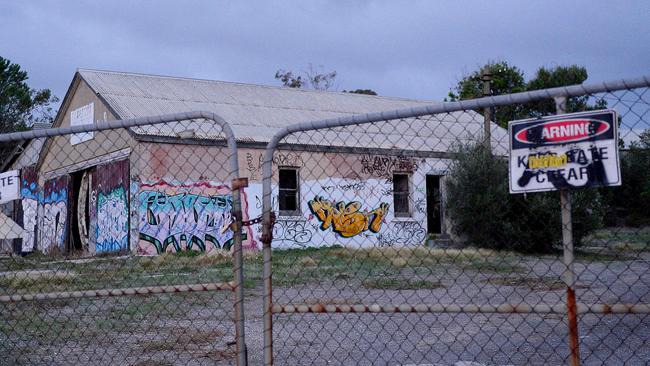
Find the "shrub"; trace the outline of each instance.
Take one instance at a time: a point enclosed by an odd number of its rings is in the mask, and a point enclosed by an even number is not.
[[[603,188],[601,192],[605,199],[608,209],[608,226],[614,226],[620,224],[631,226],[641,226],[650,225],[650,131],[645,131],[641,136],[641,141],[632,143],[629,149],[620,153],[620,160],[622,184],[620,187],[611,187]]]
[[[508,185],[508,163],[505,158],[494,156],[480,145],[465,145],[456,147],[457,158],[452,164],[446,186],[446,210],[450,217],[455,232],[468,240],[470,244],[485,248],[514,250],[522,252],[551,252],[555,246],[561,242],[562,234],[559,192],[551,192],[510,195]],[[580,245],[582,238],[589,232],[602,226],[603,206],[599,191],[594,189],[572,191],[572,205],[574,245]]]

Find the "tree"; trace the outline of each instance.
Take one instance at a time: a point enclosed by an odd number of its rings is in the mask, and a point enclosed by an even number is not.
[[[51,105],[59,100],[53,95],[49,89],[36,90],[31,89],[27,83],[28,77],[27,72],[22,70],[19,65],[11,62],[7,59],[0,57],[0,133],[5,133],[26,130],[30,128],[35,123],[51,123],[54,117],[54,113]],[[8,143],[4,144],[0,144],[0,162],[4,162],[8,154],[12,151],[16,144],[14,143]]]
[[[526,85],[523,72],[515,66],[511,66],[505,61],[491,62],[458,81],[455,91],[450,91],[448,95],[448,100],[454,101],[478,98],[483,97],[483,85],[482,76],[485,71],[491,74],[491,95],[500,95],[521,92],[526,90]],[[499,125],[503,126],[507,125],[507,121],[518,119],[522,114],[523,106],[519,105],[508,105],[496,108],[493,114],[495,119]]]
[[[563,66],[558,66],[551,68],[540,67],[536,72],[534,77],[528,81],[525,80],[523,72],[515,66],[510,65],[505,61],[489,62],[478,70],[460,80],[454,90],[450,91],[446,100],[454,101],[483,97],[483,86],[482,75],[485,70],[491,74],[491,95],[499,95],[558,87],[584,83],[588,76],[586,68],[577,65]],[[554,100],[549,99],[521,105],[508,105],[495,108],[494,119],[500,126],[507,127],[507,123],[512,120],[526,118],[543,116],[555,113],[555,105]],[[590,106],[588,96],[568,98],[566,112],[573,112],[606,108],[606,102],[601,99],[596,101]]]
[[[351,90],[349,91],[343,90],[343,92],[359,94],[371,95],[375,96],[379,95],[373,90],[369,89],[354,89],[356,90]]]
[[[572,85],[582,84],[589,77],[585,67],[574,65],[569,66],[559,66],[549,69],[541,67],[536,72],[535,77],[527,83],[526,90],[530,91]],[[567,113],[606,108],[606,102],[602,99],[596,100],[594,105],[590,105],[588,96],[569,97],[566,104],[565,109]],[[527,116],[536,117],[555,113],[556,109],[554,100],[549,99],[527,104],[526,109]]]
[[[319,72],[315,70],[311,64],[309,64],[309,70],[301,73],[302,74],[295,74],[291,71],[287,71],[282,69],[276,70],[275,79],[281,81],[285,87],[296,88],[303,88],[310,87],[315,90],[328,90],[334,85],[334,81],[337,75],[337,71],[325,72]]]
[[[606,187],[601,190],[608,208],[607,224],[613,226],[621,224],[632,226],[650,225],[650,130],[647,129],[639,135],[639,140],[631,143],[628,150],[620,150],[620,164],[622,183],[620,187]]]

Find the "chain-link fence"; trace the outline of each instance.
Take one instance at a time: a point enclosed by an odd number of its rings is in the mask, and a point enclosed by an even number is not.
[[[279,131],[267,148],[264,165],[265,364],[427,365],[598,364],[647,364],[650,360],[650,265],[650,192],[650,82],[648,78],[596,85],[561,88],[300,124]],[[508,134],[508,122],[514,119],[537,118],[554,114],[610,109],[618,113],[607,123],[576,114],[571,126],[544,124],[513,135]],[[528,151],[508,162],[511,138],[521,142],[537,141],[563,147],[561,153]],[[511,195],[508,174],[519,188],[545,185],[554,191]],[[607,146],[598,140],[606,134],[612,135]],[[620,155],[621,186],[618,180],[616,162]]]
[[[12,255],[0,257],[0,364],[286,364],[461,365],[562,364],[646,364],[650,359],[649,329],[650,179],[650,78],[587,86],[575,86],[299,124],[277,132],[265,151],[259,141],[240,140],[238,148],[231,127],[215,114],[201,112],[49,129],[0,136],[2,151],[15,151],[0,179],[3,185],[17,185],[20,198],[2,203],[1,250]],[[520,127],[509,134],[508,121],[599,109],[616,111],[608,123],[575,114],[572,128],[544,122],[548,129]],[[513,141],[554,141],[565,149],[558,153],[525,151],[511,160],[509,153]],[[512,194],[510,180],[525,190],[529,185],[548,186],[560,191]],[[72,115],[63,117],[62,126],[70,126]],[[573,135],[575,144],[559,140]],[[598,139],[613,136],[607,144]]]
[[[238,169],[235,140],[229,126],[218,116],[207,113],[180,114],[26,132],[2,136],[3,145],[21,148],[9,167],[9,178],[20,193],[20,198],[3,204],[3,249],[13,255],[0,258],[0,364],[86,365],[109,364],[152,365],[235,364],[244,364],[241,255],[242,240],[240,195],[237,187]],[[244,247],[252,242],[244,229]],[[70,126],[70,117],[65,117],[61,126]],[[85,113],[82,107],[73,113]]]

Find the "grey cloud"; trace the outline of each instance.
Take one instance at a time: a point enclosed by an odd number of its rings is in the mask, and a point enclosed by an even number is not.
[[[441,99],[461,75],[490,59],[506,59],[532,75],[537,67],[576,63],[587,66],[591,81],[634,76],[647,73],[650,62],[650,26],[646,19],[650,6],[646,1],[613,3],[609,1],[572,2],[552,1],[538,2],[474,1],[466,2],[318,1],[314,2],[294,1],[274,2],[136,1],[71,2],[42,1],[38,2],[6,2],[0,6],[0,55],[19,63],[28,70],[35,87],[49,87],[62,97],[76,67],[97,68],[277,85],[272,76],[278,68],[304,70],[310,62],[338,72],[338,89],[371,88],[385,95],[425,99]]]

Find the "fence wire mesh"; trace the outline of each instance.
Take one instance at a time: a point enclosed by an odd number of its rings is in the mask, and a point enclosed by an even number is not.
[[[335,121],[292,128],[282,136],[273,152],[270,207],[277,217],[272,228],[272,267],[265,308],[272,313],[272,324],[267,325],[266,364],[421,365],[459,365],[568,364],[578,359],[584,364],[645,364],[650,362],[649,306],[650,204],[648,200],[650,149],[650,92],[644,87],[570,96],[560,107],[567,112],[613,109],[619,114],[618,127],[622,182],[621,187],[598,187],[597,162],[615,158],[615,149],[601,150],[600,160],[575,146],[567,162],[534,168],[528,156],[523,162],[532,179],[551,180],[557,173],[572,181],[567,204],[571,206],[574,249],[567,263],[563,242],[563,226],[559,191],[509,195],[508,174],[508,121],[556,114],[556,102],[552,97],[491,106],[489,149],[486,144],[483,110],[461,110],[403,118],[394,118],[341,126]],[[575,291],[577,332],[571,332],[566,299]],[[573,268],[573,281],[566,273]]]
[[[535,99],[515,94],[461,105],[452,103],[417,109],[353,118],[356,123],[340,127],[332,121],[301,130],[295,127],[265,153],[258,141],[241,140],[237,150],[231,128],[222,120],[205,112],[127,122],[113,121],[91,132],[82,128],[0,136],[2,152],[12,151],[5,171],[17,170],[21,199],[2,204],[2,245],[0,266],[0,364],[244,364],[313,365],[473,365],[568,364],[576,355],[583,364],[646,364],[650,361],[649,328],[650,158],[650,82],[646,79],[632,87],[608,87],[570,95],[562,107],[567,112],[608,108],[617,111],[622,186],[571,189],[563,205],[571,204],[573,259],[566,260],[560,192],[508,194],[508,120],[551,115],[557,110],[552,91],[541,91]],[[570,162],[584,185],[595,173],[590,160],[575,152]],[[545,169],[528,177],[547,180],[559,160],[538,159]],[[489,149],[484,134],[483,106],[491,109]],[[566,300],[574,293],[576,328],[572,329]],[[250,291],[246,299],[246,347],[244,343],[243,285]],[[250,182],[238,180],[240,169]],[[257,218],[265,213],[264,226]]]
[[[238,174],[231,163],[235,151],[227,142],[227,134],[222,125],[208,118],[182,119],[166,118],[170,123],[137,125],[122,129],[116,120],[112,129],[73,134],[50,133],[50,137],[7,141],[5,146],[20,147],[22,153],[10,158],[9,170],[17,170],[21,199],[2,204],[3,213],[16,224],[3,219],[3,253],[0,264],[0,364],[85,365],[111,364],[160,365],[234,364],[237,356],[234,302],[235,287],[233,249],[237,240],[231,227],[238,203],[231,191],[231,182]]]

